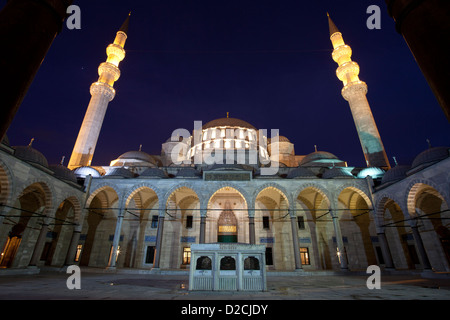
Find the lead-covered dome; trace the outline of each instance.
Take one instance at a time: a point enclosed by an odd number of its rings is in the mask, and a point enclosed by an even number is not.
[[[324,151],[317,151],[307,155],[300,161],[299,165],[302,166],[327,166],[344,165],[343,161],[338,159],[338,157],[331,153]]]
[[[141,151],[129,151],[121,155],[115,160],[111,162],[110,166],[156,166],[155,159],[150,155],[145,152]]]
[[[166,178],[168,177],[163,170],[162,170],[158,168],[146,168],[139,176],[139,177],[158,178]]]
[[[381,181],[382,184],[392,183],[400,180],[406,177],[407,170],[408,171],[412,168],[408,165],[397,165],[386,172],[383,177]]]
[[[12,148],[16,151],[15,152],[14,155],[18,158],[25,161],[33,164],[37,164],[42,166],[48,168],[48,162],[46,158],[42,153],[30,146],[16,146]]]
[[[449,157],[450,156],[449,151],[449,147],[432,147],[422,152],[418,155],[416,157],[413,162],[411,166],[412,169],[420,167],[424,167],[428,166],[445,159]]]
[[[334,167],[330,169],[325,171],[322,176],[322,178],[326,179],[341,178],[354,178],[354,177],[346,168],[340,167]]]
[[[74,172],[66,167],[60,164],[55,164],[57,165],[50,165],[49,168],[54,172],[54,176],[62,180],[68,181],[76,183],[77,182],[77,178]]]
[[[221,118],[210,121],[204,125],[203,125],[202,129],[204,130],[205,129],[217,127],[239,127],[257,130],[254,126],[247,122],[243,120],[235,118],[231,118],[225,117],[227,118]]]
[[[86,176],[90,175],[94,178],[101,177],[101,175],[99,171],[92,167],[84,166],[80,167],[79,167],[74,170],[73,171],[76,177],[79,178],[86,178]]]
[[[128,178],[133,178],[134,176],[133,172],[132,172],[129,170],[122,167],[116,167],[118,168],[113,168],[106,173],[105,176],[109,177]]]

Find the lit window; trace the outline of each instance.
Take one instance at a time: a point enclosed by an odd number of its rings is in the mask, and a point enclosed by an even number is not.
[[[215,148],[219,148],[220,146],[220,141],[222,140],[215,140]]]
[[[227,148],[227,149],[231,147],[231,143],[228,139],[226,142],[225,140],[225,148]]]
[[[225,134],[225,129],[221,129],[221,132],[220,137],[225,137],[225,136],[226,132]]]
[[[214,139],[216,138],[216,129],[211,129],[211,138]]]
[[[183,265],[187,265],[190,264],[191,256],[191,251],[190,247],[187,247],[183,248]]]
[[[309,250],[306,246],[305,248],[300,248],[300,252],[301,264],[304,265],[310,265]]]

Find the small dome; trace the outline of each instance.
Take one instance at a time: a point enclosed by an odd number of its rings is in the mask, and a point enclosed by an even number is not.
[[[339,178],[354,178],[354,176],[348,171],[344,168],[342,167],[334,167],[330,169],[325,171],[322,176],[322,178],[326,179]]]
[[[410,166],[408,165],[397,165],[386,172],[383,177],[381,183],[384,184],[391,182],[394,182],[402,179],[406,177],[406,172],[410,170]]]
[[[298,167],[288,173],[287,178],[290,179],[309,178],[317,178],[317,176],[310,170],[306,168],[302,167]]]
[[[148,162],[152,162],[152,159],[150,155],[142,151],[129,151],[119,156],[118,159],[128,159],[139,160]]]
[[[122,167],[115,167],[117,168],[113,168],[106,173],[105,176],[111,177],[128,178],[133,178],[134,176],[134,175],[131,171],[126,169]]]
[[[84,167],[79,167],[74,170],[73,171],[76,177],[79,178],[86,178],[86,176],[90,175],[93,177],[101,177],[101,174],[95,169],[91,167],[83,166]]]
[[[193,168],[183,168],[177,173],[176,177],[179,178],[198,178],[200,177],[200,173],[199,173]]]
[[[30,146],[16,146],[12,148],[16,150],[15,151],[14,155],[18,158],[27,162],[28,162],[40,165],[44,167],[48,168],[48,163],[46,158],[43,154],[32,147]]]
[[[253,125],[252,125],[247,122],[246,121],[235,118],[221,118],[210,121],[204,125],[203,125],[202,129],[212,128],[217,127],[240,127],[257,130],[256,129]]]
[[[357,174],[357,178],[366,178],[367,176],[371,176],[373,179],[380,178],[384,175],[385,171],[380,168],[376,167],[368,167],[370,168],[365,168],[362,170]]]
[[[330,163],[336,162],[337,159],[339,163],[340,162],[342,162],[333,154],[328,152],[322,151],[318,151],[311,153],[304,157],[301,161],[299,165],[311,165],[315,163],[321,163],[326,162],[324,163],[332,162]]]
[[[50,165],[49,168],[54,172],[54,176],[60,179],[76,183],[77,182],[77,178],[73,171],[64,166],[60,164],[56,164],[58,165]]]
[[[413,162],[411,166],[411,168],[415,168],[421,166],[428,166],[440,161],[449,157],[449,147],[434,147],[426,150],[417,155]]]
[[[143,177],[158,178],[167,178],[167,176],[163,170],[156,168],[148,168],[141,173],[139,177]]]

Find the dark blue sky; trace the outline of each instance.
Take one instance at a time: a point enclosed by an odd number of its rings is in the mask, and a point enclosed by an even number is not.
[[[159,154],[163,143],[177,127],[192,130],[195,119],[205,122],[227,115],[245,120],[258,128],[277,129],[294,143],[296,154],[309,154],[316,144],[319,150],[332,152],[351,166],[365,166],[364,158],[348,104],[340,94],[342,83],[334,76],[337,65],[331,58],[332,46],[330,41],[326,14],[327,10],[353,50],[353,58],[361,67],[360,77],[369,87],[368,99],[391,163],[394,155],[400,163],[410,163],[417,154],[427,148],[427,138],[433,146],[450,145],[450,126],[401,35],[396,33],[393,20],[388,16],[384,1],[342,0],[313,1],[281,0],[275,1],[257,0],[94,0],[73,1],[81,8],[81,30],[64,29],[54,42],[8,132],[11,145],[26,145],[34,137],[33,146],[44,154],[50,163],[58,163],[64,154],[67,164],[90,98],[89,85],[98,79],[97,66],[106,59],[105,50],[128,13],[132,13],[126,48],[127,56],[120,66],[122,74],[115,86],[118,94],[109,105],[94,156],[93,165],[106,165],[122,153],[140,148],[151,154]],[[367,6],[377,3],[381,8],[381,30],[369,30],[366,26]]]

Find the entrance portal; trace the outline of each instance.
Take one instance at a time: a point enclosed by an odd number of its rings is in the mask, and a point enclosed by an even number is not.
[[[222,212],[219,217],[218,224],[218,242],[233,243],[237,243],[237,220],[235,215],[232,210],[229,202],[227,201],[225,204],[225,208]]]

